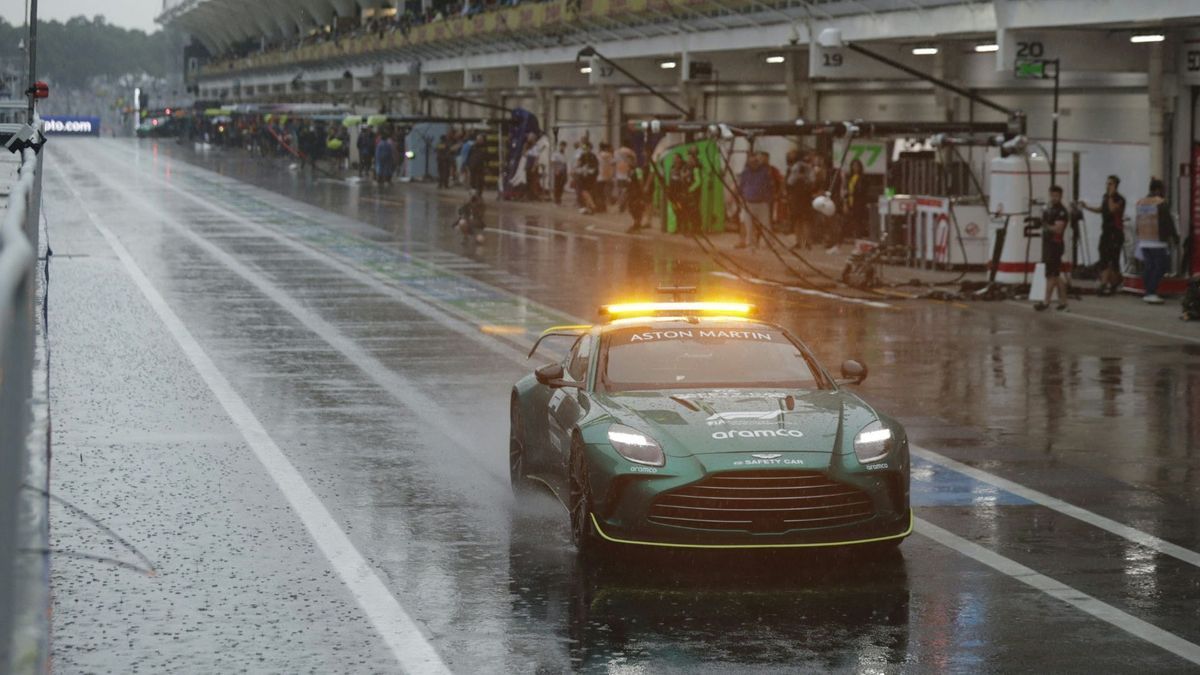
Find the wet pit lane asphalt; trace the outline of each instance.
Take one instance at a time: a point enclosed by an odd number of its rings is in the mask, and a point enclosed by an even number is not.
[[[688,244],[614,235],[518,207],[489,204],[490,231],[483,246],[463,248],[447,227],[459,199],[403,184],[385,188],[308,176],[236,151],[199,152],[171,143],[73,139],[53,144],[47,163],[45,208],[56,258],[52,267],[50,340],[54,352],[55,490],[117,531],[151,560],[157,574],[64,556],[54,558],[54,661],[59,672],[435,672],[618,672],[1193,672],[1200,667],[1200,458],[1200,347],[1185,341],[1069,322],[1011,309],[897,301],[884,308],[788,293],[758,295],[765,317],[791,328],[830,366],[859,357],[873,369],[859,392],[905,424],[914,448],[913,495],[918,530],[894,556],[864,560],[842,553],[627,555],[603,565],[576,563],[562,506],[547,493],[518,504],[509,493],[506,465],[509,388],[530,369],[519,348],[545,326],[591,317],[599,303],[664,282],[694,282],[710,293],[743,294]],[[55,512],[55,547],[136,562],[132,554],[69,513]]]

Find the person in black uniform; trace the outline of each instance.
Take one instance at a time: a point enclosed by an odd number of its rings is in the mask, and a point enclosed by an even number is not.
[[[437,188],[442,189],[449,187],[450,171],[451,160],[450,153],[450,143],[446,136],[444,134],[438,138],[435,148],[436,167],[438,182]]]
[[[467,245],[472,237],[480,244],[484,241],[483,231],[485,227],[484,218],[484,204],[481,190],[473,190],[468,201],[458,208],[458,218],[455,224],[455,228],[460,233],[462,243]]]
[[[484,189],[488,158],[487,142],[484,134],[480,133],[476,136],[466,161],[469,171],[470,188],[472,192],[482,194]]]
[[[1099,265],[1101,272],[1099,294],[1110,295],[1119,289],[1123,281],[1120,265],[1120,257],[1125,239],[1123,225],[1126,204],[1126,200],[1118,191],[1120,180],[1116,175],[1109,175],[1106,184],[1106,192],[1099,206],[1092,206],[1080,201],[1081,207],[1094,213],[1099,213],[1102,218],[1102,228],[1099,246]]]
[[[1044,300],[1033,305],[1036,311],[1043,311],[1048,308],[1055,289],[1059,290],[1056,310],[1063,311],[1067,309],[1067,279],[1062,273],[1062,258],[1065,251],[1064,234],[1070,219],[1069,213],[1062,203],[1063,190],[1059,185],[1052,185],[1049,191],[1050,200],[1043,210],[1042,217],[1043,262],[1045,266],[1046,287]]]
[[[647,184],[647,172],[640,166],[634,166],[630,172],[624,194],[625,204],[633,220],[631,225],[625,232],[633,233],[648,226],[642,224],[643,215],[645,211],[647,196],[651,190]]]

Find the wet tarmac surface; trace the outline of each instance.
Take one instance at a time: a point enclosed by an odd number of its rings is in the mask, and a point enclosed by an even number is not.
[[[237,151],[198,153],[173,143],[74,140],[51,147],[44,197],[54,251],[50,309],[57,492],[110,526],[152,561],[155,573],[60,555],[54,562],[56,672],[394,672],[410,664],[368,607],[274,471],[247,447],[246,424],[231,413],[230,394],[239,400],[417,629],[411,633],[454,672],[1015,672],[1196,672],[1200,659],[1200,348],[1189,342],[1038,316],[1003,305],[970,306],[896,301],[884,308],[736,285],[688,243],[613,235],[515,207],[488,203],[490,230],[483,245],[463,247],[448,226],[462,192],[440,196],[423,187],[356,184],[305,175]],[[510,494],[506,468],[509,389],[531,366],[519,352],[544,326],[593,317],[597,304],[669,282],[696,283],[710,294],[757,295],[765,317],[791,328],[829,366],[858,357],[872,368],[860,394],[904,423],[915,446],[912,494],[919,527],[894,556],[864,561],[841,553],[754,555],[631,555],[605,565],[576,563],[563,507],[548,494],[518,504]],[[139,564],[136,556],[81,520],[55,512],[55,547]],[[230,389],[223,397],[148,294],[156,293]],[[128,253],[120,257],[104,230]]]

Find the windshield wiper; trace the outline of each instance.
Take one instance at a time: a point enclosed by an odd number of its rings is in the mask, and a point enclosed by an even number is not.
[[[688,399],[673,395],[669,396],[669,398],[674,401],[686,407],[695,412],[701,412],[698,406]]]

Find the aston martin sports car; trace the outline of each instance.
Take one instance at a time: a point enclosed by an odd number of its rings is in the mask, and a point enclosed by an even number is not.
[[[749,318],[753,307],[737,303],[668,302],[611,305],[601,309],[605,320],[597,325],[557,327],[547,330],[529,352],[532,357],[544,339],[557,335],[575,340],[563,360],[542,366],[516,383],[511,393],[510,478],[518,496],[540,483],[568,506],[573,541],[581,553],[615,545],[697,548],[788,548],[866,545],[872,548],[891,548],[913,531],[909,499],[909,449],[903,427],[843,387],[864,380],[868,369],[856,361],[844,362],[839,379],[831,377],[802,342],[777,325]]]

